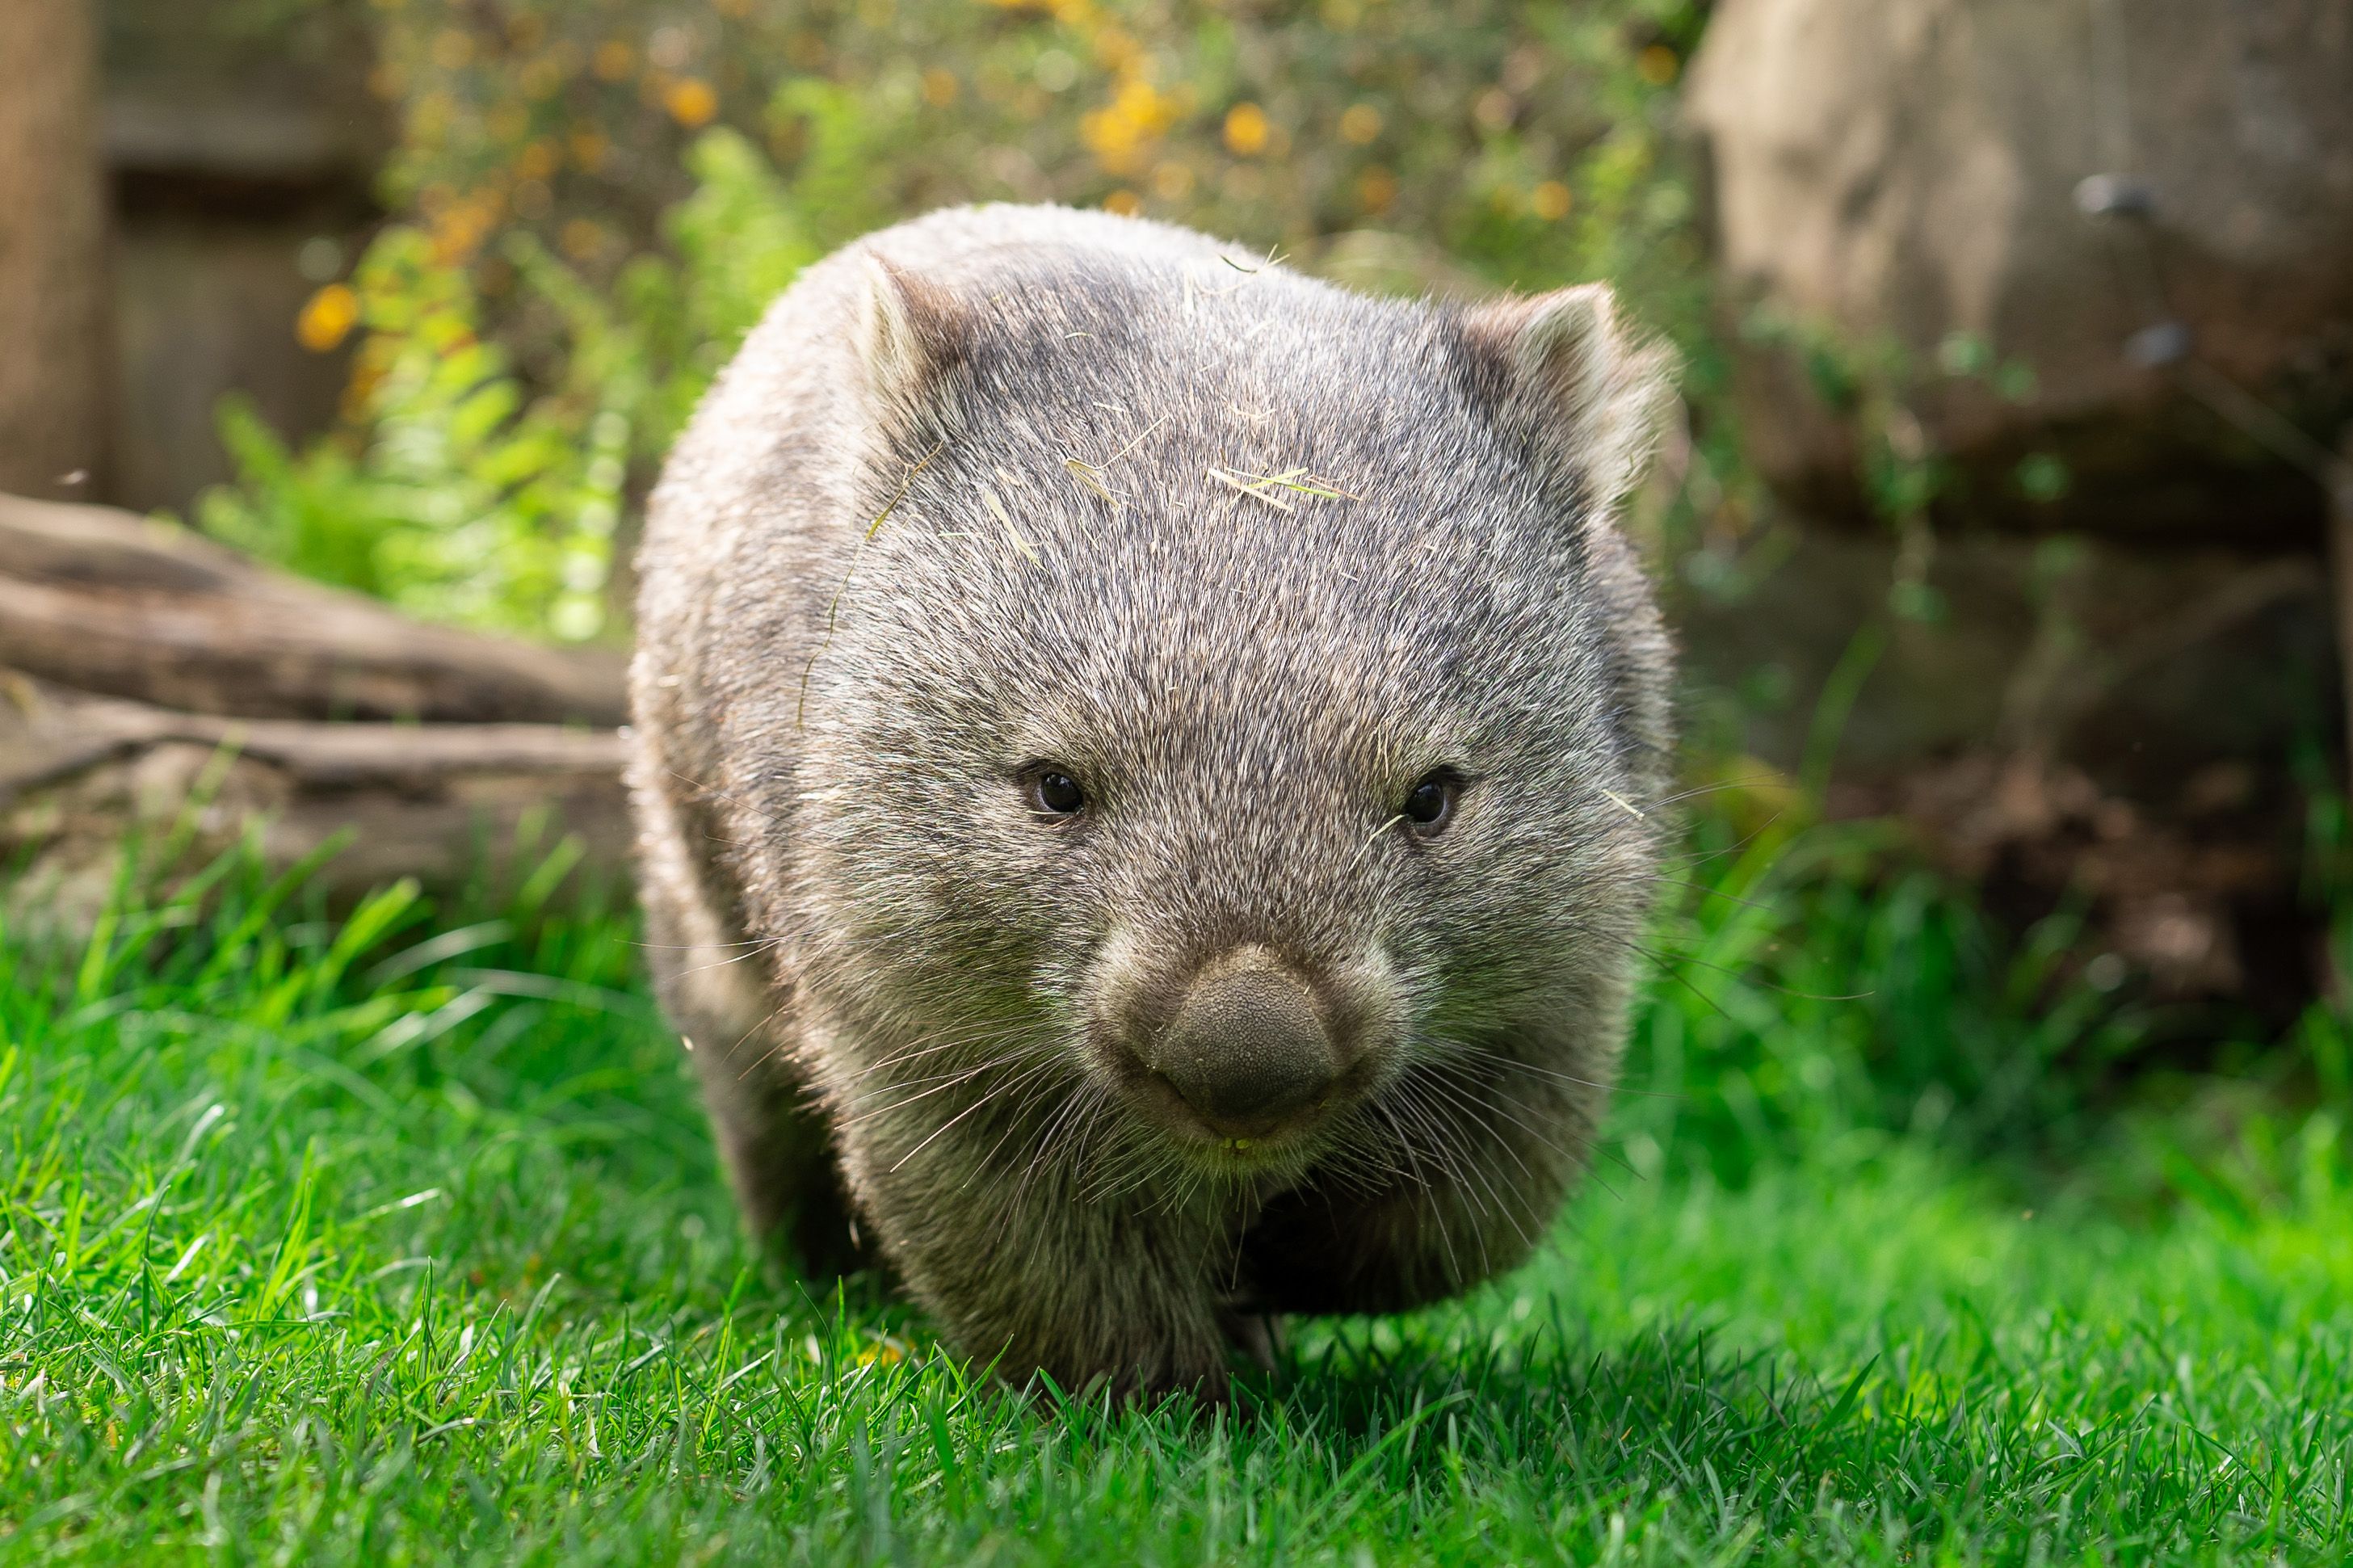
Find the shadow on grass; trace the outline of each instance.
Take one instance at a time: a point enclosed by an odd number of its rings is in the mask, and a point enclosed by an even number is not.
[[[1847,1444],[1869,1368],[1841,1389],[1793,1372],[1778,1354],[1727,1354],[1701,1330],[1669,1329],[1604,1349],[1557,1319],[1500,1333],[1460,1316],[1436,1325],[1345,1320],[1319,1328],[1309,1346],[1243,1396],[1258,1415],[1361,1449],[1388,1485],[1433,1484],[1461,1463],[1595,1477],[1641,1469],[1654,1481],[1721,1493],[1736,1478],[1771,1470],[1786,1477],[1819,1475]]]

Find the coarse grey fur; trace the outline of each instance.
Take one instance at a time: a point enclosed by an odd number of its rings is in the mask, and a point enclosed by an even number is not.
[[[1257,1313],[1390,1311],[1460,1291],[1525,1257],[1590,1149],[1619,1055],[1631,947],[1648,906],[1670,743],[1670,643],[1613,513],[1641,468],[1665,393],[1660,355],[1628,345],[1599,286],[1465,309],[1364,298],[1177,228],[1059,208],[994,207],[945,211],[868,237],[810,269],[772,309],[702,405],[656,490],[643,552],[632,780],[658,989],[702,1073],[723,1156],[750,1221],[829,1266],[875,1249],[959,1347],[1018,1381],[1041,1367],[1064,1385],[1222,1392],[1231,1350],[1264,1351]],[[1268,1030],[1329,1046],[1333,1084],[1311,1113],[1244,1136],[1198,1117],[1149,1065],[1188,995],[1245,970],[1220,1007],[1289,1006]],[[1435,837],[1403,818],[1401,803],[1437,768],[1460,792]],[[1083,811],[1052,817],[1024,791],[1048,765],[1084,786]]]

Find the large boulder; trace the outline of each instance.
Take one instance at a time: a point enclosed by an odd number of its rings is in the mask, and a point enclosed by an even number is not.
[[[2316,541],[2323,503],[2311,460],[2353,412],[2353,0],[1721,0],[1690,79],[1686,108],[1708,148],[1716,247],[1745,329],[1738,404],[1751,456],[1778,490],[1815,514],[1863,512],[1872,442],[1889,441],[1899,457],[1949,460],[1935,509],[1942,517],[2270,547]],[[2302,430],[2282,429],[2248,394]]]

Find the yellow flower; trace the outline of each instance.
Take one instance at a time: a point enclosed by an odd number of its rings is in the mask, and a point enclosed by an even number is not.
[[[1673,81],[1680,71],[1680,61],[1672,49],[1662,44],[1654,44],[1640,51],[1635,63],[1637,73],[1646,83],[1654,86],[1664,86]]]
[[[1224,141],[1229,150],[1240,156],[1253,156],[1265,149],[1271,134],[1270,122],[1262,109],[1255,103],[1246,101],[1235,105],[1226,115],[1223,130]]]
[[[361,310],[359,299],[354,291],[343,283],[332,283],[314,291],[298,314],[295,330],[299,343],[314,353],[327,353],[342,344],[360,320]]]
[[[1537,185],[1530,195],[1531,209],[1537,217],[1548,221],[1556,221],[1567,216],[1572,207],[1573,197],[1569,188],[1559,180],[1546,180]]]
[[[1123,188],[1114,191],[1105,197],[1103,205],[1109,211],[1123,216],[1135,216],[1141,212],[1143,204],[1137,194],[1132,190]]]
[[[1081,138],[1106,169],[1116,175],[1133,173],[1142,166],[1145,150],[1167,127],[1175,116],[1175,102],[1139,76],[1124,79],[1111,103],[1082,117]]]
[[[945,108],[953,104],[959,94],[960,83],[954,72],[936,67],[924,71],[922,78],[922,93],[925,102],[935,108]]]
[[[687,129],[697,129],[712,121],[717,113],[718,101],[716,93],[709,84],[698,79],[686,78],[670,84],[664,92],[663,104],[673,119]]]
[[[1382,118],[1378,111],[1368,103],[1358,103],[1346,110],[1340,118],[1339,126],[1344,140],[1357,145],[1368,144],[1376,139],[1382,128]]]
[[[1394,201],[1398,194],[1398,186],[1396,177],[1387,167],[1374,164],[1362,172],[1356,180],[1356,193],[1359,202],[1368,213],[1377,215],[1386,210]]]
[[[435,260],[446,265],[470,260],[502,216],[503,199],[497,192],[484,190],[459,198],[437,216],[429,231]]]
[[[634,54],[628,43],[618,39],[607,39],[597,46],[592,58],[592,67],[596,76],[607,81],[619,81],[630,75],[634,62]]]

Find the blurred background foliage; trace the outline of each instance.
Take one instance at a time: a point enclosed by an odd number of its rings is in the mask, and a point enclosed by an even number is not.
[[[191,508],[199,526],[260,556],[428,616],[560,642],[624,642],[636,516],[670,441],[750,325],[802,266],[861,233],[934,206],[977,200],[1061,201],[1197,225],[1357,287],[1451,297],[1606,277],[1681,355],[1686,419],[1631,518],[1677,608],[1697,676],[1684,695],[1700,909],[1667,919],[1646,1028],[1657,1129],[1719,1150],[1882,1126],[1933,1131],[1976,1151],[2068,1147],[2120,1101],[2194,1107],[2163,1125],[2239,1139],[2262,1097],[2344,1099],[2346,1012],[2330,978],[2350,972],[2344,817],[2317,732],[2299,728],[2293,779],[2275,730],[2249,742],[2244,837],[2282,856],[2281,886],[2195,877],[2249,857],[2202,817],[2176,843],[2147,794],[2044,768],[2047,738],[2011,710],[2021,674],[2095,667],[2100,608],[2131,580],[2067,535],[1975,543],[1929,517],[1951,477],[1912,407],[1967,388],[2016,408],[2035,397],[2034,348],[1957,332],[1924,355],[1732,300],[1710,249],[1704,173],[1678,103],[1709,0],[1590,0],[1543,7],[1461,0],[1109,5],[1076,0],[254,0],[257,18],[332,17],[368,37],[369,88],[390,131],[372,238],[320,275],[291,331],[352,369],[335,428],[294,440],[235,397],[219,412],[237,474]],[[1854,467],[1878,540],[1794,526],[1739,447],[1735,359],[1766,339],[1787,347],[1820,397],[1859,414]],[[2242,925],[2245,971],[2165,966],[2186,887]],[[2194,661],[2250,702],[2295,683],[2268,641],[2233,663]],[[2067,462],[2038,448],[2018,461],[2020,487],[2050,500],[2070,486]],[[2127,761],[2176,715],[2127,706],[2106,749]],[[1928,573],[1954,562],[1978,602],[1953,608]],[[2162,628],[2206,614],[2133,601],[2135,614]],[[1992,746],[2033,764],[1968,771]],[[2206,690],[2151,664],[2152,689]],[[2049,586],[2081,576],[2081,604]]]
[[[359,344],[340,429],[296,450],[234,400],[221,414],[238,477],[197,503],[200,525],[258,554],[436,617],[570,641],[616,635],[632,509],[696,397],[769,300],[811,259],[897,217],[963,200],[1056,201],[1162,217],[1219,232],[1362,286],[1449,294],[1609,277],[1683,353],[1697,441],[1680,499],[1650,506],[1651,526],[1739,528],[1737,462],[1714,404],[1725,374],[1707,331],[1708,291],[1691,172],[1672,136],[1673,89],[1706,16],[1701,0],[1613,0],[1555,8],[1418,0],[1328,0],[1320,5],[778,0],[372,0],[373,90],[392,111],[398,143],[380,178],[391,218],[348,274],[322,283],[295,328],[315,351]]]

